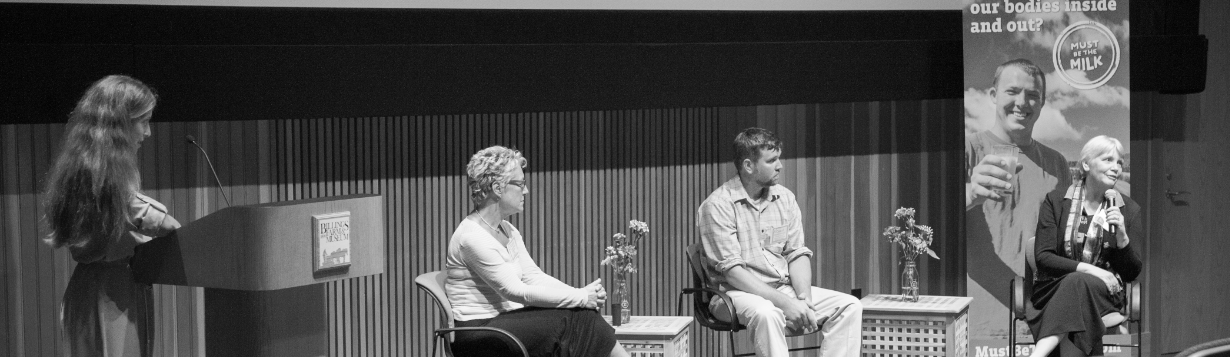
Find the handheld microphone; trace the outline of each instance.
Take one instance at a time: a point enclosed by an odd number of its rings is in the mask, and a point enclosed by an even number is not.
[[[1119,192],[1113,189],[1109,189],[1105,191],[1104,196],[1105,200],[1107,201],[1108,207],[1116,207],[1120,206],[1121,197]],[[1113,237],[1117,236],[1117,226],[1111,224],[1107,232]]]
[[[223,189],[219,178],[206,151],[196,142],[194,136],[190,135],[186,135],[187,141],[197,147],[204,156],[211,171],[214,177],[218,188],[228,207],[231,205],[231,204]]]

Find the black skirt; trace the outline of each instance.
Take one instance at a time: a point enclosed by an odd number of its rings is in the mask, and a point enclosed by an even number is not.
[[[503,313],[494,318],[455,322],[456,327],[473,327],[480,326],[500,328],[513,334],[524,344],[531,356],[588,357],[608,357],[616,342],[613,327],[594,309],[563,309],[527,307]],[[516,344],[499,333],[483,331],[457,332],[452,347],[456,357],[475,356],[521,356]]]
[[[1035,283],[1032,304],[1027,304],[1027,322],[1035,339],[1056,335],[1060,336],[1060,346],[1050,355],[1055,356],[1079,355],[1094,356],[1103,355],[1103,346],[1102,339],[1106,329],[1100,317],[1113,312],[1119,312],[1125,301],[1123,293],[1111,294],[1106,285],[1101,279],[1089,274],[1074,272],[1053,280]],[[1077,351],[1068,351],[1070,347]]]

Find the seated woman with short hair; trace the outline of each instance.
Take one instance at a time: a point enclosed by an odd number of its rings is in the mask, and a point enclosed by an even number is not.
[[[1037,238],[1035,247],[1037,266],[1031,299],[1032,305],[1027,311],[1027,322],[1037,342],[1031,357],[1052,355],[1069,356],[1102,355],[1102,338],[1107,327],[1122,323],[1123,317],[1118,312],[1125,304],[1124,282],[1133,281],[1140,274],[1143,264],[1130,242],[1143,236],[1139,206],[1130,198],[1111,191],[1123,174],[1122,145],[1118,140],[1105,136],[1099,136],[1090,140],[1082,149],[1078,176],[1066,193],[1049,193],[1042,205],[1036,231]]]
[[[527,252],[520,232],[504,219],[524,210],[525,196],[530,192],[523,171],[526,161],[518,151],[494,145],[474,155],[467,166],[470,196],[476,207],[457,227],[449,241],[446,262],[446,278],[445,290],[452,306],[456,327],[483,326],[501,328],[515,335],[526,347],[532,356],[628,356],[627,352],[615,341],[614,330],[596,310],[605,302],[606,293],[599,279],[582,288],[574,288],[543,272]],[[519,350],[513,342],[496,333],[481,331],[458,331],[452,347],[458,356],[520,356]]]

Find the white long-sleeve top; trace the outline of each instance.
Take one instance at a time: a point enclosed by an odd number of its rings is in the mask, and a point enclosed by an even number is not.
[[[503,245],[477,222],[466,219],[459,224],[449,241],[445,266],[447,276],[445,288],[456,321],[492,318],[503,312],[515,310],[527,306],[563,308],[581,307],[588,298],[588,293],[582,289],[572,287],[543,272],[527,252],[520,231],[504,220],[500,224],[510,235],[507,246]]]

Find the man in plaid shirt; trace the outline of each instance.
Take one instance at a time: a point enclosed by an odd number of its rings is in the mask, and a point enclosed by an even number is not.
[[[855,356],[859,355],[862,312],[860,301],[848,294],[812,286],[811,250],[804,246],[801,212],[792,191],[777,184],[782,170],[781,155],[782,144],[769,130],[750,128],[741,132],[734,140],[734,162],[739,173],[713,192],[698,208],[697,227],[701,234],[706,258],[705,267],[717,286],[732,299],[739,322],[751,330],[757,356],[788,356],[786,336],[814,332],[818,327],[823,337],[821,356]],[[709,306],[717,317],[729,321],[729,309],[721,299],[714,297]]]

